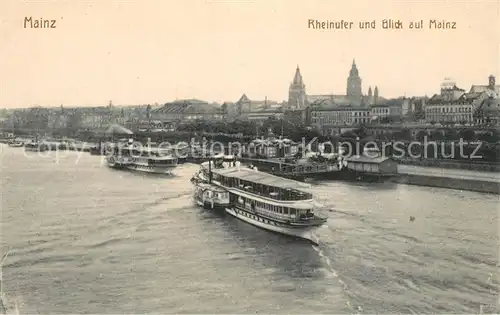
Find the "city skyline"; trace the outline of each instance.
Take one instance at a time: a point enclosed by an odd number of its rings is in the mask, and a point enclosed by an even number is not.
[[[468,90],[473,84],[487,84],[489,75],[499,77],[498,22],[498,3],[494,1],[481,1],[474,3],[402,3],[391,1],[346,3],[322,2],[296,4],[279,1],[244,3],[205,2],[192,0],[185,2],[120,3],[109,1],[71,4],[60,1],[49,3],[25,3],[6,1],[0,4],[4,31],[0,40],[5,48],[0,53],[1,78],[0,108],[23,108],[37,105],[43,107],[106,106],[111,99],[117,105],[160,104],[177,99],[197,98],[211,102],[237,101],[244,93],[252,100],[268,99],[278,101],[287,100],[289,87],[298,63],[307,94],[345,94],[346,80],[354,58],[362,81],[362,91],[365,95],[377,85],[381,96],[388,98],[432,95],[438,92],[445,77],[452,77],[459,87]],[[308,29],[306,20],[381,20],[392,17],[407,22],[416,20],[443,19],[456,21],[458,29],[452,30],[319,30]],[[57,19],[57,29],[24,29],[22,25],[26,16],[36,18]]]

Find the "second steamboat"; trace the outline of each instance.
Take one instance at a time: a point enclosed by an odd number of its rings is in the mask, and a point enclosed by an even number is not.
[[[107,157],[108,166],[114,168],[125,169],[150,173],[159,174],[172,174],[172,172],[177,166],[177,159],[169,153],[155,148],[135,148],[130,145],[119,145],[114,147],[113,154]]]

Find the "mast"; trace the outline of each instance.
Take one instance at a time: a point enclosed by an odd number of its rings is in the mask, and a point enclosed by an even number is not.
[[[208,182],[211,183],[212,181],[212,168],[211,170],[212,158],[210,154],[209,161],[208,160],[209,164],[208,171],[209,172],[208,176],[209,176]]]
[[[14,136],[15,134],[15,120],[14,115],[11,115],[11,131]]]

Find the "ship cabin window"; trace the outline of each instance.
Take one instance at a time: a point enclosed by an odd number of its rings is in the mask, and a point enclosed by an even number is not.
[[[306,194],[302,192],[291,189],[286,189],[284,194],[284,198],[288,200],[301,200],[306,199]]]
[[[287,207],[285,207],[283,213],[285,214],[289,214],[289,208]]]
[[[222,177],[221,176],[220,181],[224,186],[232,187],[233,179],[234,178]]]
[[[229,195],[231,204],[232,204],[236,203],[238,199],[236,195],[231,194]]]

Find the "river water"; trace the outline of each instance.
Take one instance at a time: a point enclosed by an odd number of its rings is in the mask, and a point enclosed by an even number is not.
[[[313,182],[312,191],[322,203],[331,207],[328,224],[319,231],[320,245],[316,246],[264,231],[233,218],[216,215],[193,206],[190,178],[199,166],[187,164],[179,166],[174,177],[159,177],[109,169],[103,165],[101,157],[77,152],[49,153],[46,157],[3,146],[1,165],[2,191],[2,252],[12,248],[3,268],[5,303],[9,311],[28,314],[221,313],[361,313],[459,313],[498,312],[498,278],[499,222],[498,195],[394,184],[358,184],[342,182]],[[410,223],[409,216],[417,218]]]

